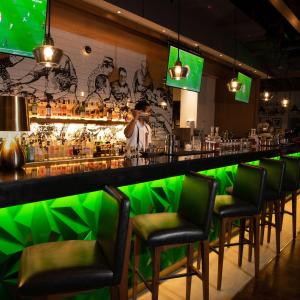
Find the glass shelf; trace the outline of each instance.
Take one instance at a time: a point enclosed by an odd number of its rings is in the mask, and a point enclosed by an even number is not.
[[[37,117],[33,116],[29,118],[31,123],[46,124],[53,124],[58,123],[69,124],[91,124],[108,126],[121,125],[125,125],[129,123],[129,122],[122,120],[114,120],[110,121],[105,119],[95,119],[75,118],[54,117],[47,118],[45,117]]]

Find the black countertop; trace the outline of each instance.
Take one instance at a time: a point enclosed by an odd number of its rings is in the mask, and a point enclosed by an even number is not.
[[[184,174],[190,170],[197,171],[205,170],[246,162],[257,160],[263,157],[272,157],[284,153],[299,151],[298,147],[287,147],[278,149],[270,149],[242,152],[213,153],[174,157],[161,156],[150,158],[142,158],[126,159],[122,158],[93,160],[80,162],[71,161],[52,164],[47,163],[43,164],[31,164],[26,166],[23,171],[12,173],[0,172],[0,208],[10,206],[83,193],[100,190],[105,185],[121,186],[165,178]]]

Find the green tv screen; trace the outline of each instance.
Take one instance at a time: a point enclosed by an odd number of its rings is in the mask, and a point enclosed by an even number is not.
[[[250,96],[251,90],[252,78],[249,77],[244,74],[239,72],[238,75],[238,81],[242,84],[241,89],[237,92],[235,94],[235,100],[238,101],[246,103],[249,103]]]
[[[179,52],[181,62],[183,66],[188,66],[189,70],[189,73],[187,78],[179,80],[172,79],[167,71],[167,79],[166,84],[169,86],[188,90],[198,92],[200,91],[202,75],[204,62],[203,58],[185,51],[180,49]],[[168,69],[174,66],[178,56],[178,48],[171,46],[169,52]]]
[[[29,57],[33,57],[33,49],[43,44],[44,39],[47,8],[47,0],[0,0],[0,52]]]

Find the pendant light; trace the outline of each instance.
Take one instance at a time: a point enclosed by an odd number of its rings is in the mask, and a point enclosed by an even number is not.
[[[283,108],[287,108],[289,105],[289,99],[286,97],[284,97],[281,101],[281,105]]]
[[[261,94],[261,100],[265,102],[269,102],[273,97],[273,96],[269,90],[267,86],[264,91]],[[269,80],[269,76],[267,73],[267,81]],[[266,86],[268,85],[267,83]]]
[[[187,66],[183,66],[181,61],[180,58],[180,52],[179,48],[180,42],[180,1],[182,0],[178,0],[178,17],[177,15],[178,23],[178,30],[177,51],[178,49],[177,55],[177,59],[174,66],[169,69],[169,73],[171,78],[177,80],[179,80],[187,78],[189,74],[189,69]]]
[[[289,104],[290,104],[291,94],[291,88],[289,80],[287,80],[287,86],[288,90],[287,94],[289,95],[283,97],[281,101],[281,104],[282,108],[288,108]]]
[[[236,68],[235,70],[236,65],[237,47],[237,37],[236,30],[237,26],[236,21],[236,9],[234,8],[233,12],[234,16],[233,16],[234,34],[234,58],[233,73],[233,77],[229,83],[227,85],[229,91],[234,93],[239,91],[241,89],[242,85],[237,79],[235,76],[236,72]]]
[[[270,101],[272,97],[270,92],[267,90],[265,90],[261,95],[261,99],[265,102],[266,102]]]
[[[54,42],[52,37],[51,36],[50,26],[51,24],[51,0],[48,0],[47,13],[47,30],[45,36],[44,44],[41,46],[34,49],[33,52],[35,59],[37,63],[38,64],[47,68],[53,68],[58,67],[63,54],[63,52],[61,49],[54,47]]]

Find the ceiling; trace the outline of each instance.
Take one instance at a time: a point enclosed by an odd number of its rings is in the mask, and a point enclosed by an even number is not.
[[[196,41],[232,57],[236,57],[239,61],[264,71],[274,78],[284,78],[289,82],[291,77],[295,83],[295,78],[299,78],[298,88],[300,89],[300,33],[291,24],[291,19],[298,21],[300,26],[300,0],[181,0],[181,24],[180,28],[181,34]],[[108,0],[108,2],[152,21],[170,30],[177,31],[177,10],[178,0],[129,0],[125,1],[119,0]],[[287,18],[272,2],[276,2],[282,4],[292,17]]]

